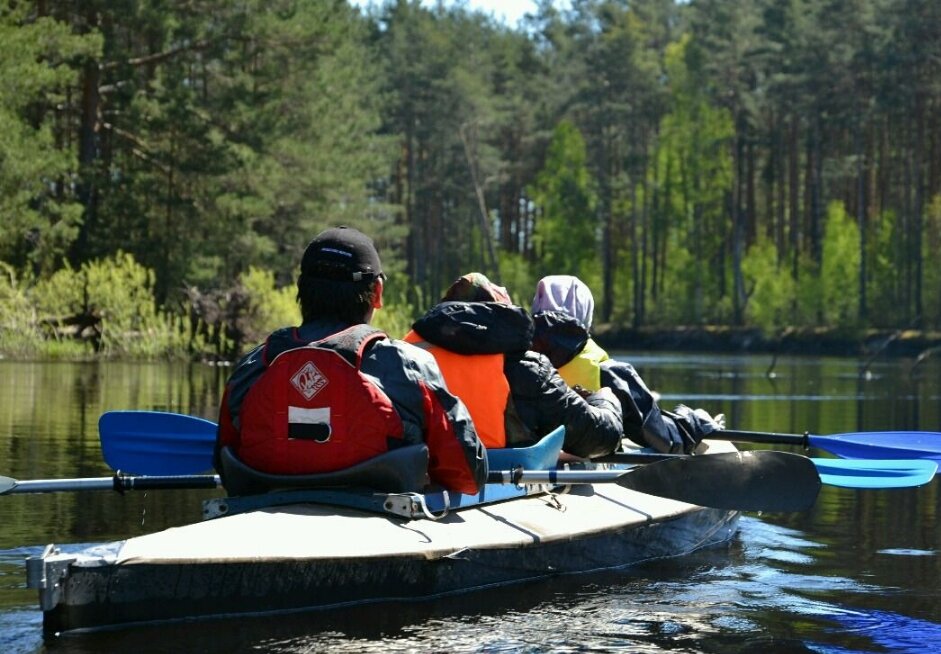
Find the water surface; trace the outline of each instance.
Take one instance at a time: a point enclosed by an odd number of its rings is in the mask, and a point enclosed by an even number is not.
[[[730,544],[676,559],[590,575],[579,575],[426,603],[364,607],[351,611],[220,621],[43,640],[35,593],[25,588],[23,560],[51,542],[76,548],[199,520],[200,501],[218,491],[156,491],[145,493],[84,492],[0,497],[0,652],[275,652],[360,651],[542,652],[546,651],[639,652],[933,652],[941,649],[941,503],[937,482],[915,490],[857,491],[825,487],[814,509],[802,514],[746,515]],[[911,360],[880,360],[871,365],[851,359],[783,358],[681,354],[628,356],[668,408],[679,402],[726,413],[728,424],[736,429],[821,434],[878,430],[941,430],[941,367],[936,360],[913,369]],[[111,472],[100,458],[96,420],[103,410],[154,408],[213,418],[227,370],[202,365],[19,363],[0,361],[0,474],[19,479],[107,476]]]

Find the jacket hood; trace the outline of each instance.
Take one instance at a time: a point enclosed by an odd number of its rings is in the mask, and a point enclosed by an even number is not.
[[[533,320],[535,329],[532,346],[534,350],[547,356],[554,367],[559,369],[573,359],[585,346],[589,338],[588,331],[574,318],[565,313],[557,311],[545,311],[534,315]]]
[[[562,312],[574,318],[587,330],[591,329],[593,315],[594,303],[593,296],[588,286],[578,278],[570,275],[550,275],[542,278],[538,283],[531,310],[533,315],[544,312]]]
[[[442,302],[431,309],[412,326],[415,331],[425,341],[459,354],[488,354],[520,352],[530,349],[534,330],[532,319],[523,308],[496,302]]]

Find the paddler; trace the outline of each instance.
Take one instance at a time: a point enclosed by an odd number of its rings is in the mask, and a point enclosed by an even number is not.
[[[569,275],[550,275],[538,282],[532,305],[532,313],[535,326],[533,348],[546,355],[569,385],[590,392],[609,387],[620,401],[625,436],[637,443],[667,453],[692,452],[703,438],[713,431],[724,428],[724,415],[713,416],[703,409],[693,409],[681,404],[671,414],[660,409],[653,394],[631,364],[613,359],[590,337],[594,303],[590,288],[576,277]]]
[[[433,356],[369,326],[375,311],[383,306],[384,275],[377,250],[369,237],[353,228],[339,227],[323,231],[308,244],[301,261],[297,298],[302,312],[302,325],[277,330],[238,363],[228,381],[221,404],[215,463],[221,474],[220,448],[227,446],[243,463],[261,472],[286,475],[334,472],[404,445],[427,443],[430,457],[428,473],[431,480],[449,490],[473,495],[484,485],[487,475],[486,453],[464,404],[448,391]]]
[[[603,389],[582,396],[567,386],[546,357],[531,350],[532,320],[525,310],[512,304],[506,289],[493,283],[482,273],[468,273],[453,283],[440,302],[417,321],[405,339],[431,352],[438,361],[450,389],[467,404],[478,430],[487,447],[496,448],[531,445],[560,425],[566,426],[563,451],[581,457],[593,457],[611,453],[619,448],[621,437],[621,409],[611,390]]]

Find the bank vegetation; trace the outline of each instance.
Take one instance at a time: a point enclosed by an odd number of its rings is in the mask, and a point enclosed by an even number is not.
[[[249,0],[188,3],[0,0],[0,350],[8,356],[114,356],[232,358],[272,326],[297,320],[292,287],[301,251],[314,233],[331,224],[353,224],[374,236],[390,276],[390,293],[379,323],[397,336],[459,275],[477,269],[502,282],[525,307],[540,275],[576,273],[596,290],[596,322],[613,330],[755,333],[773,344],[786,332],[835,333],[847,341],[941,329],[941,4],[933,0],[575,0],[562,12],[547,1],[516,27],[465,9],[396,0],[362,11],[343,1]]]

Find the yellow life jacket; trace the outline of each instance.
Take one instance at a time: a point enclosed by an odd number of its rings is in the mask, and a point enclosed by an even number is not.
[[[558,372],[569,387],[579,386],[591,392],[595,392],[601,389],[600,372],[600,363],[610,358],[608,354],[589,337],[582,351],[570,361],[561,367]]]
[[[487,448],[506,448],[505,412],[510,394],[509,384],[503,370],[504,354],[479,354],[467,355],[455,353],[424,340],[412,329],[405,336],[403,340],[430,352],[435,358],[450,392],[462,400],[469,412],[475,426],[478,436]]]

